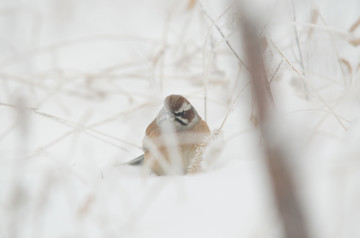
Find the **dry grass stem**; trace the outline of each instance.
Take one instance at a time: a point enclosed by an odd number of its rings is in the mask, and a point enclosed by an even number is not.
[[[200,8],[209,19],[215,27],[219,33],[223,38],[231,51],[237,59],[241,65],[247,69],[249,72],[250,70],[246,63],[241,58],[238,54],[233,48],[230,43],[227,39],[224,34],[220,28],[217,24],[210,16],[205,10],[201,4],[200,3]]]
[[[311,85],[309,80],[305,77],[303,75],[285,56],[281,51],[275,44],[273,41],[271,41],[272,45],[290,67],[303,79],[305,83],[312,91],[323,104],[328,108],[331,113],[336,119],[345,131],[348,128],[343,124],[338,115],[328,103],[323,98]]]
[[[287,164],[288,158],[286,158],[282,147],[273,142],[274,135],[268,133],[272,126],[269,116],[274,107],[269,96],[266,92],[268,83],[266,79],[265,70],[265,66],[263,62],[260,43],[255,33],[254,26],[245,16],[242,11],[241,25],[243,30],[244,46],[251,70],[251,79],[257,110],[258,119],[264,142],[266,162],[269,173],[278,212],[284,227],[285,237],[300,238],[305,238],[309,237],[305,219],[302,212],[299,199],[297,195],[294,180]]]
[[[300,60],[300,64],[302,69],[303,76],[306,77],[306,71],[303,58],[302,50],[299,38],[299,34],[298,31],[297,26],[298,25],[294,24],[294,28],[296,43]],[[293,20],[295,23],[297,22],[296,17],[295,3],[294,0],[292,0],[293,19]],[[308,90],[306,85],[304,81],[303,84],[305,92],[305,97],[307,100],[309,99]]]
[[[90,136],[103,142],[116,147],[125,151],[128,151],[125,147],[121,146],[110,141],[104,139],[99,136],[101,136],[120,142],[127,145],[141,149],[141,147],[137,145],[131,143],[127,141],[121,139],[93,129],[77,124],[61,118],[42,112],[34,108],[27,108],[27,110],[29,110],[34,113],[41,116],[52,120],[66,126],[82,131],[86,134]],[[13,105],[2,103],[0,103],[1,106],[4,106],[16,109],[17,107]]]
[[[352,33],[356,31],[356,30],[360,25],[360,16],[353,24],[350,28],[349,31],[350,32]]]
[[[310,23],[314,25],[316,25],[318,21],[319,17],[319,10],[317,9],[312,9],[311,12],[311,16]],[[311,38],[314,31],[314,28],[309,28],[308,31],[308,36],[307,36],[309,40]]]
[[[201,144],[197,147],[194,157],[193,157],[189,166],[186,170],[186,174],[189,175],[197,174],[197,173],[201,172],[202,168],[201,164],[202,162],[202,156],[206,149],[211,143],[212,141],[216,140],[219,134],[220,134],[220,130],[215,130],[211,135],[204,138]]]
[[[146,44],[153,43],[158,43],[158,40],[148,38],[128,35],[94,35],[92,36],[88,36],[69,40],[37,48],[11,57],[0,61],[0,68],[7,66],[32,57],[36,55],[52,52],[58,49],[94,41],[104,40],[113,41],[138,41],[148,43]]]

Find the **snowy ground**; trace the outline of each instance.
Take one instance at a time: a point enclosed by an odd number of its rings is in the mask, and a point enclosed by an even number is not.
[[[238,37],[239,29],[235,22],[237,18],[229,1],[198,1],[138,0],[134,1],[58,0],[1,0],[0,8],[0,237],[248,237],[282,237],[281,227],[272,198],[258,133],[251,120],[251,96],[246,70],[238,66],[238,61],[204,11],[213,19],[240,56],[244,55]],[[268,41],[266,53],[270,76],[276,74],[271,84],[278,112],[280,134],[288,154],[312,236],[324,238],[349,238],[360,237],[360,78],[360,26],[353,25],[359,18],[360,4],[358,0],[334,1],[295,1],[296,24],[291,1],[257,0],[251,8],[258,17],[268,23],[265,29]],[[146,126],[157,114],[165,97],[174,93],[186,96],[213,130],[219,128],[226,117],[221,135],[207,150],[204,157],[203,172],[197,175],[156,177],[139,168],[118,165],[141,154],[141,144]],[[298,45],[294,26],[298,33]]]

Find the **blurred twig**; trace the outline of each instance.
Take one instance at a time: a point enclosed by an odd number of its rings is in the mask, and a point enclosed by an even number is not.
[[[272,45],[280,55],[285,61],[292,69],[294,71],[299,75],[308,87],[317,97],[329,110],[343,128],[345,130],[347,130],[347,128],[343,123],[337,114],[334,110],[328,103],[312,86],[309,81],[288,59],[283,53],[275,44],[272,40],[270,41]]]
[[[285,147],[273,142],[273,134],[268,133],[271,126],[269,119],[270,111],[273,107],[269,95],[266,91],[271,89],[266,85],[268,84],[265,73],[265,67],[261,51],[260,43],[257,37],[254,25],[246,18],[242,13],[241,23],[244,39],[244,49],[246,52],[248,65],[251,69],[250,74],[252,81],[254,95],[256,103],[260,129],[261,129],[264,143],[266,160],[277,208],[284,227],[285,238],[305,238],[309,237],[308,232],[297,195],[292,175],[286,162],[287,158],[286,159],[283,149]]]
[[[100,137],[105,137],[105,138],[114,140],[133,147],[141,149],[141,147],[129,142],[113,136],[107,134],[91,128],[77,124],[61,118],[39,111],[35,108],[25,108],[25,109],[45,118],[52,120],[66,126],[82,131],[86,134],[105,143],[126,151],[128,151],[125,147],[104,139]],[[0,106],[5,106],[10,108],[17,109],[17,106],[0,102]],[[72,133],[70,130],[69,134]],[[63,135],[66,136],[67,134]]]
[[[201,4],[200,3],[200,8],[209,19],[215,27],[219,33],[223,38],[231,51],[240,63],[242,65],[249,71],[250,70],[246,63],[243,61],[231,45],[229,41],[228,41],[226,37],[220,28],[217,24],[210,16],[205,10]]]
[[[205,67],[205,54],[207,42],[210,37],[212,28],[216,23],[215,22],[209,15],[201,4],[199,4],[200,9],[202,13],[206,15],[210,20],[212,23],[212,25],[210,26],[204,43],[205,47],[203,47],[203,58],[204,78],[204,120],[207,121],[207,104],[208,96],[207,98],[208,86],[209,82],[208,75],[209,67],[212,61],[215,56],[215,49],[213,49],[208,61],[207,65]],[[227,8],[216,20],[217,21],[222,17],[223,17],[228,10]],[[224,37],[222,38],[226,40],[226,37]],[[224,35],[221,32],[222,36]]]
[[[305,78],[306,72],[303,57],[302,50],[299,38],[299,34],[298,32],[297,25],[295,24],[293,25],[294,29],[295,36],[298,52],[300,60],[300,64],[302,69],[302,73],[304,76]],[[293,20],[296,24],[297,21],[296,16],[295,4],[294,0],[292,0],[293,19]],[[304,81],[303,84],[305,91],[305,97],[307,100],[309,99],[307,86]]]
[[[10,57],[0,61],[0,69],[7,66],[32,57],[36,55],[47,53],[55,50],[61,48],[72,46],[89,42],[98,41],[129,41],[131,42],[138,41],[146,43],[157,43],[157,40],[149,38],[133,36],[129,35],[94,35],[72,39],[53,44],[44,46],[14,55]]]

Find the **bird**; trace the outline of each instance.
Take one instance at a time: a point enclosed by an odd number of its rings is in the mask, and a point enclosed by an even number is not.
[[[202,119],[192,104],[184,96],[172,94],[166,97],[162,108],[156,117],[147,127],[145,131],[145,136],[143,140],[143,148],[144,154],[128,162],[129,165],[137,165],[142,164],[149,168],[153,173],[160,176],[174,174],[185,174],[187,169],[197,152],[197,150],[202,143],[210,134],[210,130],[207,122]]]

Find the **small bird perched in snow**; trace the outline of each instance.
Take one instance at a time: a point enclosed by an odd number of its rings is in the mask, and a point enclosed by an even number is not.
[[[205,138],[210,135],[210,131],[206,122],[200,117],[195,109],[187,99],[180,95],[171,95],[165,98],[163,107],[157,116],[148,126],[145,133],[145,137],[143,141],[143,146],[144,154],[127,163],[133,165],[144,163],[151,171],[158,175],[175,174],[185,174],[186,171],[196,153],[197,149]]]

